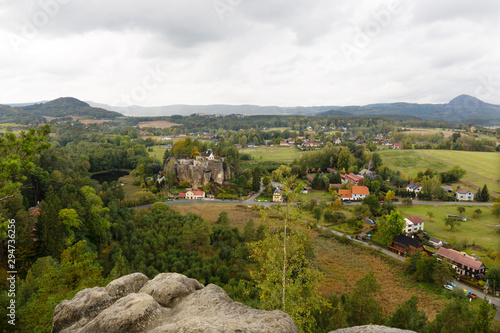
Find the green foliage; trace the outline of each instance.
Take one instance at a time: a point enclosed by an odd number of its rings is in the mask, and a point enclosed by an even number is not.
[[[101,276],[102,268],[95,261],[96,255],[90,252],[86,248],[87,245],[85,241],[81,241],[64,251],[61,256],[61,260],[60,265],[49,257],[39,259],[29,271],[25,281],[20,282],[19,293],[21,297],[19,304],[20,325],[25,331],[32,332],[50,332],[54,307],[63,300],[72,298],[79,290],[90,287],[101,286],[104,282]]]
[[[372,215],[377,214],[380,210],[380,204],[377,196],[373,194],[370,194],[363,199],[363,204],[368,206]]]
[[[446,217],[445,220],[445,226],[450,226],[450,230],[453,231],[453,229],[461,224],[456,218],[452,217]]]
[[[460,299],[456,299],[449,303],[448,303],[444,309],[440,312],[432,322],[427,325],[425,332],[439,332],[460,333],[477,332],[473,330],[474,320],[474,313],[469,307],[467,301]]]
[[[49,144],[45,142],[46,138],[50,131],[50,127],[46,125],[37,129],[31,128],[27,131],[22,131],[18,137],[13,133],[7,133],[2,137],[0,137],[0,201],[13,197],[21,188],[22,184],[27,178],[27,174],[36,166],[33,162],[33,157],[41,151],[48,148]]]
[[[375,299],[373,295],[379,291],[380,291],[380,287],[372,270],[368,274],[356,282],[356,287],[351,295],[347,296],[344,296],[345,300],[345,310],[347,314],[347,323],[351,326],[355,326],[371,324],[382,324],[385,322],[385,318],[383,317],[381,307]]]
[[[387,326],[397,328],[410,330],[418,332],[423,332],[425,327],[427,323],[427,317],[424,311],[418,311],[418,299],[416,296],[412,296],[410,299],[400,305],[392,315],[387,324]]]
[[[218,220],[217,218],[216,224],[222,225],[225,226],[229,226],[230,220],[229,222],[228,213],[226,211],[222,211],[219,215]]]
[[[251,243],[250,247],[252,252],[251,258],[256,262],[256,268],[250,272],[260,293],[261,308],[268,310],[281,309],[290,315],[301,332],[309,332],[315,327],[314,311],[319,310],[325,300],[316,294],[317,285],[322,275],[310,265],[308,258],[310,243],[310,236],[299,221],[298,211],[288,205],[273,214],[278,216],[275,219],[264,213],[262,219],[267,227],[264,231],[264,239]]]
[[[402,232],[405,225],[404,220],[400,212],[392,211],[389,215],[385,215],[385,217],[378,222],[378,232],[382,237],[383,241],[388,245],[391,243],[393,238],[398,235]]]

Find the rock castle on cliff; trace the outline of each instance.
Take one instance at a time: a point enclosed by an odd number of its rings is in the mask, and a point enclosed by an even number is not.
[[[225,181],[229,180],[231,175],[229,164],[224,163],[224,157],[216,157],[210,149],[203,154],[196,157],[196,159],[179,159],[171,157],[165,162],[164,170],[173,169],[176,177],[180,182],[188,181],[193,188],[197,189],[211,182],[221,184]]]

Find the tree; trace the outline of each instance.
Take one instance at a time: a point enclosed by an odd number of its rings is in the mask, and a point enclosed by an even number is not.
[[[485,296],[485,298],[480,304],[476,314],[472,329],[470,330],[473,332],[491,332],[491,325],[493,318],[492,308]]]
[[[377,180],[375,180],[370,183],[370,189],[374,194],[378,194],[379,191],[381,186],[380,182]]]
[[[255,168],[252,174],[253,179],[252,180],[252,190],[256,192],[257,192],[260,190],[261,182],[261,173],[259,168]]]
[[[266,176],[265,178],[264,176],[262,181],[264,186],[267,186],[271,184],[271,180],[270,177]]]
[[[413,200],[410,198],[405,198],[402,200],[402,204],[406,206],[412,206],[413,204]]]
[[[353,155],[351,153],[348,148],[342,148],[342,149],[338,155],[338,159],[337,166],[339,170],[343,169],[348,170],[354,163],[355,159]]]
[[[473,218],[480,219],[480,218],[482,214],[482,213],[481,209],[476,209],[473,214],[473,216],[472,214]]]
[[[454,228],[458,226],[460,226],[460,222],[454,217],[448,217],[446,218],[445,219],[445,226],[450,226],[450,230],[453,231]]]
[[[256,232],[255,227],[255,225],[253,219],[249,219],[249,221],[245,224],[244,231],[244,238],[246,242],[250,242],[255,241]]]
[[[363,205],[367,205],[369,207],[370,211],[373,215],[379,212],[380,208],[380,203],[377,197],[373,194],[367,196],[362,200]]]
[[[313,210],[313,214],[315,219],[316,219],[318,223],[321,218],[322,216],[322,209],[319,207],[315,207]]]
[[[429,221],[433,221],[432,220],[434,217],[434,213],[430,211],[429,211],[425,214],[429,217]]]
[[[441,184],[441,180],[439,176],[440,175],[436,175],[432,177],[428,176],[424,176],[422,180],[422,193],[427,196],[431,196],[435,195],[436,191],[440,188]]]
[[[23,131],[17,136],[13,133],[7,133],[2,137],[0,137],[0,201],[14,197],[20,190],[22,186],[22,182],[27,179],[27,174],[36,166],[32,161],[34,156],[38,153],[48,148],[49,144],[45,142],[46,137],[50,132],[50,125],[45,125],[37,129],[31,128],[27,131]]]
[[[463,214],[465,211],[465,207],[461,206],[459,206],[458,205],[457,210],[459,214]]]
[[[495,200],[495,201],[492,208],[492,212],[496,217],[500,217],[500,197],[497,197]]]
[[[432,278],[434,282],[437,286],[441,286],[445,284],[447,281],[451,281],[455,272],[451,265],[449,264],[448,260],[443,258],[441,261],[437,261],[434,266],[434,268],[432,274]]]
[[[299,211],[288,204],[287,206],[281,207],[275,212],[272,219],[264,210],[262,220],[267,226],[264,231],[265,238],[249,244],[252,253],[251,257],[256,263],[256,268],[250,272],[260,294],[261,308],[267,310],[280,309],[289,314],[301,331],[310,331],[315,324],[312,313],[320,308],[326,301],[316,294],[318,283],[323,275],[310,265],[308,257],[313,253],[310,236],[300,219]]]
[[[392,191],[390,190],[386,193],[385,200],[391,201],[395,199],[395,193]]]
[[[490,198],[489,192],[486,184],[485,184],[482,189],[481,193],[482,201],[484,202],[488,202]]]
[[[498,268],[492,268],[488,269],[484,279],[489,281],[489,285],[492,290],[496,291],[500,290],[500,269]]]
[[[402,233],[405,223],[401,213],[396,211],[392,211],[389,215],[385,215],[385,217],[379,221],[378,226],[378,231],[381,235],[384,241],[388,246],[392,242],[393,238],[401,233]]]
[[[379,291],[380,291],[380,287],[372,270],[368,274],[356,282],[356,287],[351,295],[346,297],[345,305],[345,309],[349,326],[356,326],[370,324],[382,324],[384,320],[379,303],[375,299],[373,295]]]
[[[475,317],[473,311],[468,307],[468,302],[462,299],[455,299],[450,303],[448,303],[444,309],[438,314],[432,322],[427,325],[426,332],[476,332],[471,330]],[[460,317],[460,321],[456,319]]]
[[[218,224],[224,226],[229,226],[230,222],[228,217],[228,213],[226,211],[222,211],[219,215],[218,220],[217,218],[216,224]]]
[[[392,315],[387,324],[387,326],[402,329],[413,330],[411,331],[422,332],[427,324],[427,317],[424,311],[418,311],[418,299],[416,296],[412,296],[409,300],[400,305]]]

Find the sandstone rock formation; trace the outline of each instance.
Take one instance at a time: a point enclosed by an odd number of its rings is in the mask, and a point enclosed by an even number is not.
[[[101,333],[122,332],[130,333],[141,332],[156,333],[185,332],[286,332],[299,333],[290,316],[280,310],[270,311],[257,310],[233,301],[220,287],[212,284],[205,287],[196,280],[177,273],[163,273],[158,275],[151,281],[142,273],[134,273],[110,282],[105,288],[99,287],[82,290],[71,300],[66,300],[55,307],[52,333],[84,333],[97,332]]]
[[[221,184],[226,180],[230,180],[230,171],[229,167],[224,168],[224,163],[222,160],[188,159],[183,159],[169,158],[165,165],[165,170],[172,168],[179,182],[188,181],[193,188],[199,188],[211,182]]]
[[[359,326],[341,329],[336,330],[334,331],[329,332],[331,333],[416,333],[413,331],[409,330],[405,330],[394,328],[377,325],[366,325],[364,326]]]

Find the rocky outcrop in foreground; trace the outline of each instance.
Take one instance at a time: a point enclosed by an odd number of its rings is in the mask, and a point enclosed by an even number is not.
[[[399,329],[376,325],[366,325],[364,326],[359,326],[341,329],[336,330],[329,333],[415,333],[414,331],[406,330]]]
[[[281,311],[269,311],[257,310],[233,301],[222,288],[212,284],[205,287],[196,280],[177,273],[161,273],[151,280],[141,273],[134,273],[113,281],[105,287],[98,287],[82,290],[71,300],[65,300],[54,309],[52,333],[84,333],[97,332],[101,333],[122,332],[130,333],[143,332],[155,333],[184,332],[287,332],[298,333],[298,329],[289,315]]]

